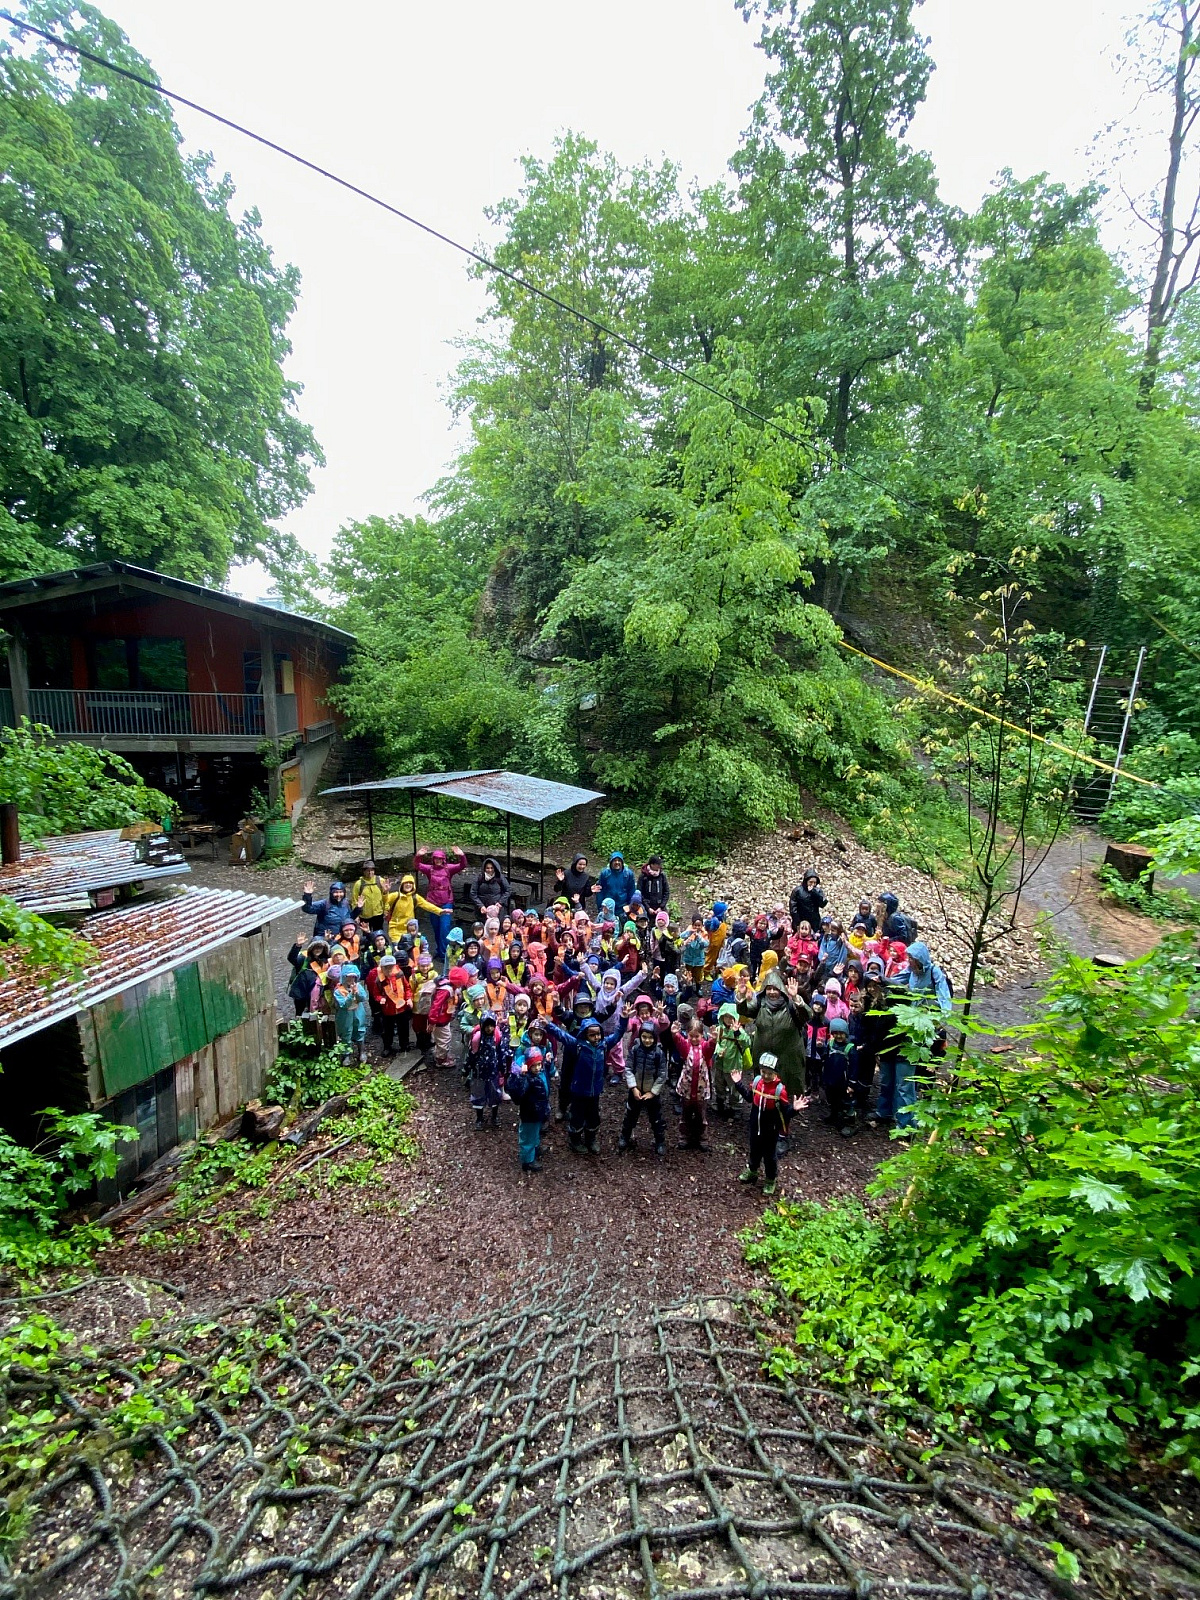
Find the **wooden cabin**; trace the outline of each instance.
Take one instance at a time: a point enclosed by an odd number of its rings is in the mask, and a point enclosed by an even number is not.
[[[179,800],[183,810],[231,826],[244,813],[250,788],[266,783],[261,746],[282,739],[290,749],[276,780],[292,809],[312,791],[333,741],[337,717],[326,696],[354,641],[352,636],[328,624],[122,562],[106,563],[0,584],[0,625],[8,635],[6,682],[0,682],[0,725],[26,718],[52,728],[60,740],[92,743],[123,754],[147,781]]]

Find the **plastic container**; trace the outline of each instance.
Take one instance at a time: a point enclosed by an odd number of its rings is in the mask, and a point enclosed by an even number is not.
[[[288,854],[292,850],[293,836],[292,824],[290,820],[267,821],[263,828],[266,856],[279,856]]]

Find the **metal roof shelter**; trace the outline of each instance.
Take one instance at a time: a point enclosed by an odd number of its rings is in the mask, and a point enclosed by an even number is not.
[[[23,845],[20,862],[0,867],[0,892],[28,910],[43,914],[88,910],[99,892],[190,872],[190,865],[177,854],[158,864],[141,859],[136,841],[122,838],[122,829],[109,829],[77,834],[52,836],[37,846]]]
[[[436,804],[443,796],[492,809],[504,815],[506,834],[506,866],[509,877],[512,873],[511,819],[514,815],[540,824],[539,899],[544,898],[545,848],[545,823],[548,818],[604,798],[601,792],[500,769],[475,769],[401,776],[370,782],[339,786],[321,791],[325,796],[364,797],[366,801],[370,853],[374,855],[372,796],[397,792],[408,792],[413,852],[417,846],[417,794],[433,795]],[[433,820],[478,825],[472,818],[449,815],[437,809],[419,815]]]
[[[301,907],[299,901],[250,894],[242,891],[191,887],[165,897],[94,915],[77,930],[92,944],[96,953],[80,975],[56,980],[47,989],[39,972],[14,962],[0,983],[0,1047],[8,1047],[31,1035],[159,975],[196,961],[200,956]]]

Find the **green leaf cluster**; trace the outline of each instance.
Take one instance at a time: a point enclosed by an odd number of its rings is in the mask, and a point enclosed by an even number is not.
[[[63,1221],[73,1199],[91,1189],[97,1179],[115,1176],[120,1142],[137,1140],[137,1130],[109,1123],[93,1112],[67,1114],[50,1107],[44,1114],[46,1134],[37,1148],[27,1148],[0,1130],[0,1265],[11,1274],[29,1276],[47,1267],[83,1263],[107,1236],[106,1230],[89,1227],[64,1228]]]
[[[51,728],[22,719],[19,726],[0,728],[0,801],[15,803],[19,807],[22,838],[33,842],[44,836],[126,826],[150,818],[157,821],[172,814],[173,804],[163,793],[148,786],[128,761],[112,751],[80,743],[58,741]]]
[[[1124,1460],[1140,1435],[1165,1454],[1194,1464],[1200,1457],[1200,1287],[1200,1067],[1194,1026],[1200,986],[1187,940],[1176,937],[1152,956],[1108,972],[1071,957],[1056,972],[1036,1021],[1014,1032],[1010,1052],[974,1052],[921,1103],[921,1138],[883,1167],[872,1191],[879,1205],[869,1214],[859,1203],[780,1205],[746,1240],[747,1257],[763,1265],[800,1307],[796,1349],[778,1358],[786,1363],[817,1356],[834,1382],[866,1387],[931,1409],[944,1427],[1065,1464]]]
[[[14,37],[0,49],[0,316],[0,579],[106,558],[124,559],[196,580],[221,582],[232,561],[284,555],[291,544],[270,525],[306,497],[320,449],[295,410],[299,388],[282,374],[300,275],[274,263],[256,212],[232,216],[233,185],[212,173],[210,157],[185,157],[169,104],[161,95],[105,69]],[[97,8],[67,0],[25,0],[16,13],[142,76],[153,70]]]

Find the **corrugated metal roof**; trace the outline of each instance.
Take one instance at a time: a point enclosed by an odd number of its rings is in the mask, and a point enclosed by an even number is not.
[[[248,894],[242,891],[189,887],[156,899],[88,917],[78,931],[96,947],[97,956],[78,980],[59,980],[47,990],[36,972],[10,959],[8,973],[0,982],[0,1049],[85,1010],[137,984],[195,960],[201,955],[301,907],[299,901]]]
[[[353,796],[360,793],[414,789],[419,790],[437,787],[450,782],[479,777],[495,772],[500,769],[468,769],[460,771],[403,776],[335,787],[323,790],[322,795]]]
[[[48,838],[38,847],[23,845],[21,862],[0,867],[0,892],[28,910],[44,914],[90,909],[92,892],[191,872],[183,858],[159,866],[139,861],[136,841],[121,839],[121,830],[111,829]]]
[[[497,769],[480,769],[474,771],[416,775],[334,788],[322,792],[327,795],[353,796],[361,793],[408,789],[448,796],[538,822],[605,797],[601,792]]]

